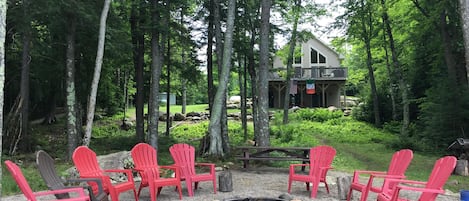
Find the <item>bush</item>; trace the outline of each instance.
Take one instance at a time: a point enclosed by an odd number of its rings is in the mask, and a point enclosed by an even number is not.
[[[331,111],[325,108],[316,108],[312,109],[306,108],[305,109],[301,109],[296,112],[296,113],[300,119],[305,120],[320,122],[323,122],[331,119],[335,119],[339,118],[343,116],[343,112],[339,110]]]

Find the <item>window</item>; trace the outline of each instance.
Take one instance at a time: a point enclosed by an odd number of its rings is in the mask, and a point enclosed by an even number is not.
[[[326,62],[326,57],[313,48],[311,48],[310,57],[311,55],[311,64],[325,64]]]

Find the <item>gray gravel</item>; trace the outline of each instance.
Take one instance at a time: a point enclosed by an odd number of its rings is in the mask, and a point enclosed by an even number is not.
[[[235,198],[262,197],[275,198],[287,194],[288,174],[288,169],[264,168],[257,168],[254,170],[231,170],[233,182],[233,192],[221,192],[213,193],[213,188],[211,182],[200,182],[199,189],[194,192],[194,197],[189,197],[184,182],[183,185],[183,201],[223,201],[224,199]],[[333,171],[329,171],[328,176],[328,183],[331,191],[328,195],[324,187],[320,187],[316,199],[310,199],[310,193],[306,191],[303,183],[297,182],[293,182],[290,196],[297,200],[304,201],[309,200],[332,201],[339,200],[337,192],[336,178],[342,176],[352,176],[348,173]],[[157,199],[159,201],[168,201],[179,200],[178,194],[173,187],[165,187]],[[437,201],[459,201],[459,194],[448,192],[444,195],[438,196]],[[24,195],[15,195],[17,196],[2,197],[1,201],[25,201]],[[132,192],[122,193],[120,197],[120,201],[130,201],[134,200]],[[148,188],[144,188],[141,193],[139,200],[144,201],[150,200]],[[414,193],[408,195],[411,200],[416,200],[419,195]],[[370,194],[369,200],[376,200],[376,195]],[[354,200],[359,200],[359,192],[354,195]],[[51,200],[51,197],[48,197],[40,200]]]

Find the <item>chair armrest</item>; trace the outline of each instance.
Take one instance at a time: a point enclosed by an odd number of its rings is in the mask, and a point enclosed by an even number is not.
[[[359,183],[359,178],[361,174],[371,175],[372,174],[383,174],[383,175],[387,173],[388,172],[382,171],[377,171],[361,170],[355,170],[353,176],[352,184],[353,183]]]
[[[211,163],[195,163],[195,166],[204,166],[215,167],[215,164]]]
[[[295,172],[295,168],[300,167],[309,167],[309,164],[290,164],[289,173],[291,175],[293,175]]]
[[[74,188],[68,188],[55,190],[43,191],[38,192],[34,192],[34,195],[38,196],[53,195],[58,194],[74,192],[79,194],[77,195],[81,196],[79,197],[88,196],[85,193],[83,188],[81,187],[76,187]]]
[[[74,182],[94,182],[96,183],[98,187],[98,191],[97,195],[99,195],[103,193],[105,193],[104,190],[103,185],[101,179],[97,178],[79,178],[77,179],[67,179],[66,181],[67,183]],[[89,193],[92,198],[91,200],[96,200],[96,196],[93,192],[93,189],[89,186],[87,186]]]
[[[401,190],[408,191],[415,191],[423,193],[430,193],[443,194],[445,190],[441,189],[429,189],[422,187],[414,187],[408,186],[398,185],[393,189],[391,200],[399,200],[399,195],[401,191]]]
[[[128,181],[134,183],[133,177],[132,170],[128,169],[106,169],[108,170],[104,170],[104,172],[109,173],[122,173],[126,174]]]
[[[181,175],[180,177],[181,171],[180,173],[181,166],[175,165],[170,165],[168,166],[160,166],[160,168],[166,169],[170,169],[174,171],[175,175],[175,178],[179,180],[180,180]]]
[[[425,186],[427,182],[411,180],[397,179],[386,179],[383,185],[383,189],[390,189],[390,185],[393,184],[398,185],[403,183],[417,185]]]
[[[210,174],[213,174],[214,176],[215,172],[215,164],[211,163],[195,163],[195,166],[202,167],[206,167],[210,168]]]
[[[403,179],[407,176],[401,175],[396,175],[378,174],[374,174],[374,173],[369,175],[368,183],[366,185],[366,191],[370,191],[374,192],[379,193],[381,192],[383,188],[390,188],[387,186],[382,185],[380,186],[375,186],[374,187],[373,182],[375,178],[393,179]]]

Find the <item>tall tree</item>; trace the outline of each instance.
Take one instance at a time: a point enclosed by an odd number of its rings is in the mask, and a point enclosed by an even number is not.
[[[143,27],[145,26],[145,14],[146,16],[145,2],[137,0],[132,1],[130,21],[130,28],[133,47],[133,62],[135,71],[136,93],[135,97],[136,127],[136,133],[137,139],[141,142],[145,141],[144,122],[144,69],[144,63],[145,32]]]
[[[220,76],[219,85],[216,92],[213,106],[211,111],[209,128],[210,136],[210,141],[209,154],[215,156],[224,156],[225,152],[224,152],[222,135],[221,130],[221,121],[223,109],[223,101],[226,99],[222,97],[225,96],[228,82],[231,65],[231,54],[232,52],[234,24],[236,5],[236,0],[228,0],[228,8],[226,30],[224,37],[223,54],[222,60],[223,64],[220,72]]]
[[[65,69],[66,77],[66,92],[67,124],[68,148],[68,160],[70,160],[72,156],[73,152],[78,145],[78,137],[77,122],[77,118],[81,118],[77,112],[77,105],[75,83],[75,50],[76,20],[75,14],[72,9],[70,14],[69,12],[67,18],[68,23],[66,41],[67,46],[66,53],[66,71]]]
[[[299,18],[300,18],[301,0],[295,0],[294,5],[292,10],[293,18],[293,26],[292,33],[289,44],[289,49],[287,63],[287,73],[285,79],[285,84],[286,88],[284,96],[283,119],[283,124],[287,124],[288,122],[288,113],[290,102],[290,90],[292,69],[294,54],[295,49],[297,41],[297,30]]]
[[[269,47],[270,41],[269,37],[270,33],[270,11],[272,4],[272,0],[261,0],[261,15],[260,38],[259,69],[257,90],[259,95],[258,98],[258,124],[259,130],[258,139],[256,139],[257,146],[270,146],[269,121],[268,98],[269,100],[268,91],[268,80],[269,58]]]
[[[390,51],[391,51],[392,65],[393,67],[390,75],[391,79],[395,78],[395,74],[397,74],[397,77],[401,94],[402,102],[402,107],[403,115],[402,123],[401,132],[403,136],[407,136],[408,130],[410,124],[409,103],[409,96],[406,79],[402,72],[402,68],[399,61],[392,30],[387,10],[386,2],[385,0],[381,0],[381,4],[383,12],[382,15],[384,29],[388,39]]]
[[[469,88],[469,0],[459,0],[460,8],[461,22],[463,30],[463,34],[465,51],[465,62],[466,74],[466,78],[467,82]]]
[[[30,100],[29,96],[30,90],[30,71],[31,57],[30,53],[31,51],[30,47],[31,43],[31,16],[30,6],[31,2],[28,0],[23,0],[23,18],[24,22],[23,27],[23,46],[22,53],[21,76],[21,83],[19,105],[21,109],[20,130],[20,134],[23,139],[23,146],[26,150],[30,149],[31,140],[28,132],[29,128],[29,110]]]
[[[85,133],[83,143],[85,146],[89,146],[91,138],[92,126],[94,117],[96,102],[97,91],[100,78],[101,71],[103,60],[104,48],[106,28],[106,23],[107,17],[111,2],[111,0],[105,0],[100,19],[98,46],[97,54],[95,63],[95,67],[93,79],[91,85],[91,90],[88,103],[87,118]]]
[[[6,0],[0,0],[0,93],[0,146],[0,161],[2,161],[2,157],[3,153],[2,154],[3,146],[2,148],[3,140],[3,112],[4,100],[4,96],[5,66],[5,46],[6,24],[6,17],[7,7]],[[0,166],[0,181],[2,181],[2,167],[4,166]],[[2,185],[0,185],[0,197],[2,197]]]
[[[373,2],[366,1],[362,0],[350,0],[347,2],[350,14],[349,15],[350,26],[348,32],[350,36],[359,38],[365,44],[366,60],[366,64],[368,71],[368,76],[373,104],[374,124],[377,126],[381,126],[381,122],[378,93],[375,80],[373,63],[372,48],[372,40],[376,35],[374,15],[373,16],[374,11]]]
[[[159,99],[160,79],[164,62],[164,53],[168,32],[167,28],[169,24],[170,17],[169,12],[169,0],[166,0],[163,4],[159,4],[159,0],[152,0],[151,3],[152,28],[151,45],[151,56],[152,60],[151,67],[151,87],[150,91],[149,112],[149,140],[151,145],[157,149],[158,147],[158,131],[159,109]]]

